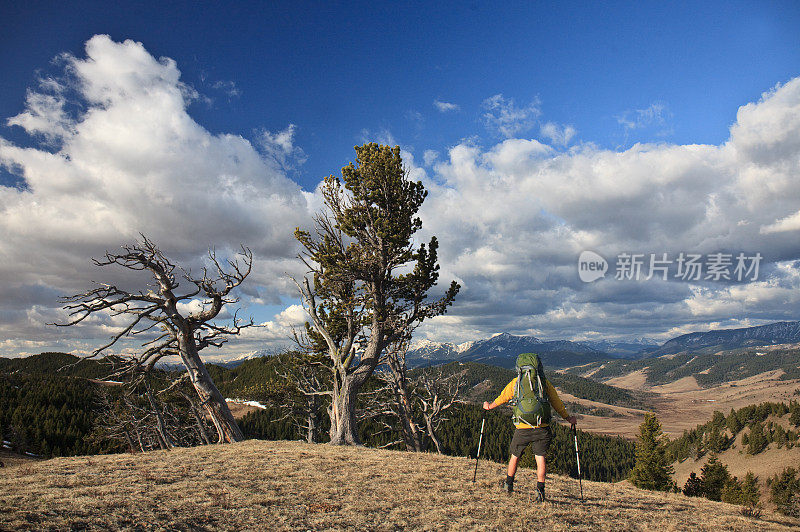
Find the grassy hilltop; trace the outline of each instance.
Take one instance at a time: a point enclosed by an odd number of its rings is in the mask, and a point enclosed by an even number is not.
[[[579,501],[577,480],[552,475],[547,485],[549,501],[543,505],[534,502],[535,471],[520,469],[515,496],[508,497],[497,489],[497,480],[502,477],[505,465],[481,461],[476,484],[472,484],[473,459],[362,448],[346,448],[298,443],[253,440],[223,446],[206,446],[136,454],[56,458],[44,461],[8,461],[0,479],[0,529],[162,529],[225,530],[256,529],[295,530],[357,529],[368,530],[425,529],[429,530],[524,529],[535,523],[537,528],[551,530],[788,530],[800,527],[800,521],[768,513],[757,520],[740,516],[738,507],[680,495],[641,491],[626,484],[583,482],[585,501]]]

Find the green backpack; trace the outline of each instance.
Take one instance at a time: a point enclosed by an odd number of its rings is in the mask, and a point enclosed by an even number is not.
[[[551,409],[545,389],[546,382],[542,364],[537,354],[529,353],[519,354],[516,362],[517,378],[514,397],[512,403],[514,410],[514,423],[525,423],[532,426],[537,426],[551,422]]]

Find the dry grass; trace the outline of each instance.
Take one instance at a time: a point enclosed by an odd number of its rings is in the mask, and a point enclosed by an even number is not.
[[[555,476],[548,481],[548,502],[542,505],[533,501],[534,471],[523,470],[518,473],[517,492],[511,498],[500,492],[497,485],[505,466],[481,461],[476,484],[471,483],[474,462],[468,459],[359,448],[340,448],[291,442],[251,441],[238,444],[125,455],[61,458],[6,467],[0,476],[0,529],[47,529],[290,530],[385,530],[408,529],[433,530],[521,529],[532,527],[553,530],[785,530],[800,527],[800,521],[765,513],[759,520],[743,516],[739,507],[675,495],[640,491],[625,484],[584,483],[585,501],[579,501],[577,481]]]
[[[232,414],[237,420],[240,419],[249,413],[254,412],[261,410],[260,408],[253,406],[235,402],[233,401],[227,401],[227,404]]]

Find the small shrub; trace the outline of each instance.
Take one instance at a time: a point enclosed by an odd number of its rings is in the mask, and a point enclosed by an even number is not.
[[[742,516],[756,519],[761,517],[763,510],[760,505],[745,505],[740,508],[740,512]]]

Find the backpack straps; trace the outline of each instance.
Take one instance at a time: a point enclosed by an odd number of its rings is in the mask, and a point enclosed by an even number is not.
[[[540,400],[545,398],[545,394],[546,392],[544,386],[543,387],[541,376],[539,372],[537,372],[537,377],[539,396]],[[533,385],[531,385],[532,390],[533,389]]]

